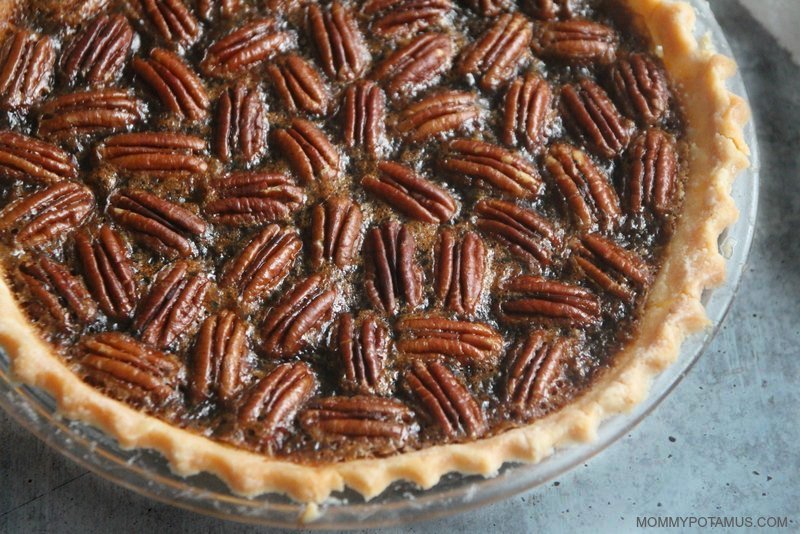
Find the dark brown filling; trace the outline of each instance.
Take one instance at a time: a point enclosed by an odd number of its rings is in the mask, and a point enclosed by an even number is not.
[[[74,28],[34,13],[20,13],[0,52],[0,230],[5,271],[30,317],[79,375],[106,393],[183,428],[251,450],[308,463],[377,456],[492,435],[540,418],[584,392],[635,332],[642,304],[657,271],[682,198],[683,125],[666,74],[635,25],[615,2],[551,0],[499,1],[389,0],[325,4],[145,0],[114,5]]]

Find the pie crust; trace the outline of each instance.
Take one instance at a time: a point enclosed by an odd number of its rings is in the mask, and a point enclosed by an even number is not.
[[[364,459],[312,466],[273,459],[207,439],[147,415],[96,390],[70,371],[26,318],[0,275],[0,345],[10,357],[15,378],[23,383],[44,389],[56,399],[59,412],[68,418],[88,423],[115,437],[122,448],[145,448],[157,450],[166,457],[172,470],[181,477],[209,471],[224,481],[234,493],[248,496],[277,491],[303,503],[321,503],[334,492],[349,487],[369,499],[381,493],[394,481],[403,479],[429,489],[444,475],[451,472],[492,476],[504,462],[538,462],[553,453],[556,447],[593,440],[599,424],[610,416],[629,410],[646,396],[653,378],[675,360],[684,337],[709,325],[700,299],[703,291],[724,281],[726,264],[718,249],[718,235],[739,216],[729,192],[737,173],[748,166],[748,150],[741,131],[750,114],[743,100],[727,91],[724,81],[736,71],[734,60],[715,53],[705,38],[699,44],[693,35],[696,14],[690,4],[665,0],[625,0],[648,34],[676,86],[688,126],[689,166],[682,214],[665,253],[662,268],[649,293],[636,337],[615,358],[615,364],[593,386],[565,407],[529,425],[469,443],[443,445],[378,459]],[[11,1],[0,8],[3,12],[14,5]]]

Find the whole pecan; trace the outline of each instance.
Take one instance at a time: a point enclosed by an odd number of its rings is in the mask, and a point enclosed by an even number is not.
[[[137,311],[133,326],[140,334],[142,341],[160,348],[165,348],[173,344],[179,337],[192,334],[194,326],[205,310],[204,300],[212,282],[202,273],[191,273],[188,264],[184,261],[178,261],[162,270],[158,275],[147,296],[143,298]]]
[[[385,93],[377,84],[368,80],[363,80],[350,85],[344,92],[342,107],[344,138],[346,145],[350,147],[361,147],[372,156],[378,156],[385,142]]]
[[[103,225],[94,239],[87,231],[79,232],[75,238],[77,252],[82,268],[84,277],[92,294],[105,314],[113,320],[125,320],[130,318],[136,306],[138,298],[137,281],[130,253],[121,237],[108,225]]]
[[[522,416],[541,415],[547,412],[552,405],[553,397],[559,384],[565,363],[573,356],[573,347],[567,338],[551,335],[541,330],[535,330],[515,344],[509,355],[506,367],[504,390],[504,399],[512,412]]]
[[[134,34],[128,20],[121,14],[101,14],[85,25],[67,46],[61,56],[61,71],[69,83],[75,83],[83,79],[90,85],[109,83],[115,80],[121,72],[130,50]]]
[[[588,155],[576,147],[563,143],[556,143],[551,146],[544,159],[544,165],[554,180],[579,226],[583,228],[590,228],[596,225],[604,229],[614,228],[620,223],[621,213],[618,197],[610,182],[593,163]]]
[[[211,181],[209,187],[216,197],[205,205],[204,211],[212,221],[228,225],[245,227],[289,218],[305,201],[305,193],[290,177],[276,173],[252,172],[243,171],[233,173]]]
[[[151,348],[124,334],[117,332],[104,332],[82,338],[80,349],[83,355],[80,364],[86,376],[87,381],[102,388],[105,392],[118,399],[139,404],[146,404],[155,409],[159,408],[178,392],[178,388],[183,376],[183,367],[177,357]]]
[[[207,223],[187,208],[142,190],[118,190],[109,197],[108,213],[115,222],[132,233],[135,239],[144,245],[168,257],[187,257],[196,254],[196,247],[190,238],[203,234],[207,228]]]
[[[582,79],[575,85],[566,85],[561,88],[561,111],[566,122],[581,138],[585,140],[590,150],[600,156],[608,158],[612,158],[620,154],[627,146],[634,128],[633,122],[622,116],[603,89],[594,82],[587,79]]]
[[[480,114],[475,95],[469,92],[455,91],[441,91],[433,94],[413,103],[402,111],[398,116],[395,127],[409,142],[422,142],[434,137],[441,137],[448,132],[463,129],[472,121],[478,118]]]
[[[611,69],[610,74],[612,89],[612,94],[621,110],[628,116],[635,119],[641,124],[648,126],[652,126],[658,123],[667,111],[671,95],[665,72],[656,62],[653,58],[646,54],[634,53],[627,57],[619,59]]]
[[[223,286],[235,288],[242,301],[247,304],[266,298],[288,275],[302,247],[302,242],[294,230],[284,230],[274,223],[266,227],[249,242],[238,256],[231,260],[225,270],[222,280]]]
[[[522,0],[521,7],[524,12],[536,19],[544,21],[554,20],[560,18],[572,18],[572,4],[574,0]]]
[[[207,164],[203,156],[207,144],[201,138],[186,134],[169,132],[154,132],[123,133],[107,137],[97,151],[99,158],[120,170],[158,175],[181,173],[201,173],[206,171]]]
[[[310,344],[314,344],[322,333],[325,324],[331,316],[338,289],[334,287],[326,288],[322,275],[316,274],[297,282],[269,311],[261,328],[264,341],[263,345],[264,351],[269,357],[290,357]]]
[[[459,314],[471,315],[475,314],[482,292],[487,260],[487,252],[483,242],[478,234],[471,231],[467,233],[459,240],[452,229],[447,228],[441,231],[435,250],[434,279],[435,294],[444,307]]]
[[[130,0],[131,4],[138,13],[140,20],[147,20],[158,35],[166,41],[185,46],[193,44],[200,36],[201,26],[184,0]]]
[[[423,280],[422,271],[416,259],[416,247],[414,237],[407,225],[402,225],[396,221],[391,221],[379,227],[373,227],[367,234],[364,257],[365,271],[365,288],[367,295],[375,307],[389,314],[393,314],[398,306],[398,300],[403,299],[409,308],[416,308],[422,301]]]
[[[313,269],[319,269],[325,261],[330,261],[340,268],[345,268],[352,264],[360,249],[362,222],[363,218],[361,210],[357,203],[346,197],[332,197],[314,207],[312,214],[310,258]]]
[[[632,302],[637,291],[647,286],[652,280],[650,269],[646,262],[634,252],[627,250],[612,240],[595,233],[589,233],[582,236],[580,242],[576,242],[573,246],[573,260],[581,272],[603,290],[627,302]]]
[[[554,59],[574,64],[594,64],[607,65],[612,63],[615,59],[618,40],[616,33],[612,28],[603,24],[582,19],[573,19],[562,21],[554,21],[543,24],[533,40],[532,46],[535,53],[544,58]]]
[[[34,183],[52,183],[67,179],[73,179],[78,177],[78,164],[73,156],[54,145],[22,134],[3,129],[0,133],[0,177]]]
[[[367,0],[362,9],[363,13],[374,17],[371,26],[372,32],[377,35],[384,36],[407,35],[437,23],[452,10],[453,6],[450,0]]]
[[[527,325],[532,324],[578,326],[588,326],[599,322],[601,313],[601,303],[597,296],[589,290],[579,286],[556,280],[550,280],[538,276],[522,275],[508,280],[502,285],[506,295],[501,295],[498,310],[500,319],[509,324]]]
[[[263,61],[267,60],[288,48],[291,43],[291,34],[281,31],[275,20],[271,18],[263,18],[246,24],[233,31],[209,47],[204,58],[200,64],[201,69],[206,75],[224,77],[235,77],[253,68]]]
[[[529,198],[538,196],[542,186],[542,181],[535,166],[519,154],[487,142],[470,139],[457,139],[446,144],[444,157],[438,160],[438,168],[447,175],[457,180],[467,179],[514,198]]]
[[[380,161],[377,166],[378,174],[365,176],[361,183],[365,190],[379,198],[401,213],[411,218],[424,222],[436,224],[451,219],[457,211],[457,204],[451,195],[443,188],[433,183],[428,179],[416,174],[413,170],[398,163],[387,161]]]
[[[127,129],[143,118],[142,105],[141,101],[124,90],[108,89],[74,93],[60,96],[48,101],[39,108],[40,114],[38,129],[39,135],[64,140],[100,133],[108,133]]]
[[[9,203],[0,212],[0,232],[13,235],[15,242],[26,248],[63,238],[86,221],[94,213],[95,199],[91,191],[83,185],[71,182],[60,182]]]
[[[303,119],[293,119],[290,128],[276,130],[273,134],[273,139],[281,153],[287,160],[291,168],[304,184],[312,183],[317,179],[326,182],[336,177],[339,172],[340,156],[338,151],[328,138],[325,133],[312,123]]]
[[[457,69],[459,74],[463,76],[471,75],[478,79],[478,86],[487,91],[494,91],[507,82],[514,74],[520,63],[525,60],[532,35],[532,24],[525,16],[519,13],[506,13],[499,16],[496,21],[486,32],[470,45],[465,48],[459,59]]]
[[[300,425],[313,437],[318,441],[333,440],[347,441],[361,439],[366,440],[374,446],[376,440],[391,440],[395,448],[404,445],[411,431],[410,424],[413,420],[413,412],[400,401],[363,395],[350,397],[338,396],[315,399],[299,416]]]
[[[277,94],[281,99],[285,107],[292,112],[302,111],[307,113],[320,115],[326,113],[330,98],[329,92],[315,68],[298,54],[288,54],[275,63],[268,66],[267,71]]]
[[[179,117],[185,117],[191,120],[196,121],[204,119],[210,105],[205,88],[199,77],[173,52],[159,48],[151,50],[149,59],[134,57],[131,64],[133,70],[156,94],[165,108]]]
[[[352,12],[339,1],[335,0],[329,10],[324,10],[316,3],[309,4],[307,8],[308,33],[315,46],[321,64],[324,71],[329,77],[341,81],[350,81],[359,78],[365,71],[371,59],[370,55]]]
[[[365,394],[387,394],[390,384],[384,372],[388,355],[389,333],[384,323],[371,313],[366,314],[356,320],[352,313],[342,313],[339,318],[334,339],[336,344],[336,350],[344,371],[342,378],[342,387],[350,392]]]
[[[235,86],[224,91],[219,98],[216,110],[216,118],[214,132],[214,152],[223,162],[230,162],[234,157],[239,156],[248,164],[254,163],[266,151],[266,133],[268,128],[267,107],[263,100],[263,96],[257,88],[250,88],[243,82],[239,82]]]
[[[214,396],[223,404],[229,404],[241,390],[244,384],[245,359],[247,354],[247,324],[231,310],[225,310],[206,319],[201,328],[192,352],[192,368],[190,379],[189,400],[195,405],[205,401]]]
[[[513,255],[518,257],[532,266],[539,264],[547,266],[553,262],[554,257],[559,251],[562,243],[556,228],[549,220],[532,210],[520,207],[511,202],[494,199],[485,199],[478,202],[475,208],[477,216],[476,226],[505,244]]]
[[[53,68],[55,57],[54,44],[50,37],[38,35],[28,30],[20,29],[9,34],[0,50],[0,108],[6,111],[17,110],[24,110],[40,100],[50,89]]]
[[[465,0],[463,3],[467,5],[472,10],[486,17],[493,17],[502,13],[503,12],[508,10],[514,3],[510,0]]]
[[[451,37],[445,34],[437,33],[428,33],[411,40],[408,44],[398,48],[376,67],[370,77],[383,84],[388,94],[393,97],[406,96],[435,83],[437,76],[449,70],[454,53],[454,45]]]
[[[507,145],[513,146],[522,145],[531,152],[535,152],[544,145],[548,125],[555,116],[553,107],[554,95],[549,83],[536,73],[529,73],[523,78],[517,78],[510,86],[504,101],[504,113],[501,134],[501,141]]]
[[[231,18],[239,12],[241,7],[241,0],[197,0],[198,12],[203,19],[209,21],[218,16],[226,18]]]
[[[97,306],[80,278],[71,273],[66,266],[45,256],[38,256],[21,264],[19,268],[19,277],[24,283],[31,298],[26,304],[33,309],[35,316],[40,317],[47,315],[61,328],[72,330],[79,326],[83,326],[92,323],[97,317]]]
[[[626,209],[631,214],[640,214],[646,210],[650,211],[662,220],[674,211],[678,196],[678,158],[674,139],[664,131],[656,128],[651,128],[634,139],[628,153],[627,166],[623,181],[623,187]]]
[[[416,398],[431,421],[447,437],[453,439],[463,434],[472,439],[478,438],[486,432],[487,426],[482,410],[470,391],[443,363],[437,360],[416,361],[405,375],[405,381],[409,390]]]
[[[304,361],[279,364],[250,389],[238,414],[238,420],[240,425],[254,434],[269,447],[278,445],[283,437],[289,433],[289,429],[302,405],[310,398],[317,386],[317,381],[311,368]]]
[[[501,354],[503,346],[503,337],[488,324],[476,322],[452,320],[436,315],[426,315],[422,316],[407,316],[398,320],[395,326],[398,336],[395,347],[400,354],[427,359],[441,356],[455,359],[464,364],[486,365],[494,363]]]

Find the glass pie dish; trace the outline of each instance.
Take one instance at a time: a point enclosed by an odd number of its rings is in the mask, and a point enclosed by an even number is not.
[[[84,424],[66,421],[57,414],[54,400],[39,390],[15,384],[10,376],[8,358],[0,355],[0,404],[12,415],[44,441],[82,465],[124,486],[156,499],[193,510],[229,519],[281,526],[294,525],[301,518],[311,522],[309,526],[324,528],[369,527],[429,518],[456,512],[500,499],[543,483],[600,451],[636,424],[665,397],[701,354],[722,321],[738,285],[752,236],[757,196],[758,162],[756,142],[751,124],[746,131],[746,141],[751,151],[752,168],[737,179],[732,194],[741,214],[739,220],[720,237],[719,246],[727,261],[728,279],[725,285],[707,293],[703,299],[712,326],[684,341],[679,359],[654,381],[649,397],[629,413],[609,419],[600,427],[594,442],[564,448],[540,463],[533,465],[506,464],[494,478],[450,474],[432,489],[423,490],[407,483],[395,483],[378,497],[366,502],[354,492],[340,492],[319,507],[301,505],[279,495],[268,494],[248,500],[230,493],[220,481],[208,474],[182,478],[172,474],[165,460],[157,453],[139,449],[131,451],[122,450],[112,438]],[[707,5],[698,1],[692,2],[699,14],[697,27],[698,37],[708,35],[712,44],[721,52],[730,56],[731,52]],[[728,83],[733,92],[745,98],[745,90],[741,78],[734,78]]]

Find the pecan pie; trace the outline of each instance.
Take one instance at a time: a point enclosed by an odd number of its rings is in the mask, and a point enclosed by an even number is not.
[[[725,275],[715,239],[736,215],[726,188],[748,159],[740,132],[748,111],[723,85],[734,63],[695,43],[691,7],[667,0],[346,0],[318,1],[74,0],[38,7],[6,2],[0,59],[0,342],[20,380],[51,392],[66,415],[99,426],[125,445],[158,449],[178,473],[214,472],[240,494],[281,491],[303,502],[319,502],[347,485],[370,498],[400,478],[428,487],[449,471],[490,474],[506,461],[537,461],[568,441],[590,439],[600,420],[641,400],[653,375],[673,361],[683,336],[705,324],[699,294]]]

